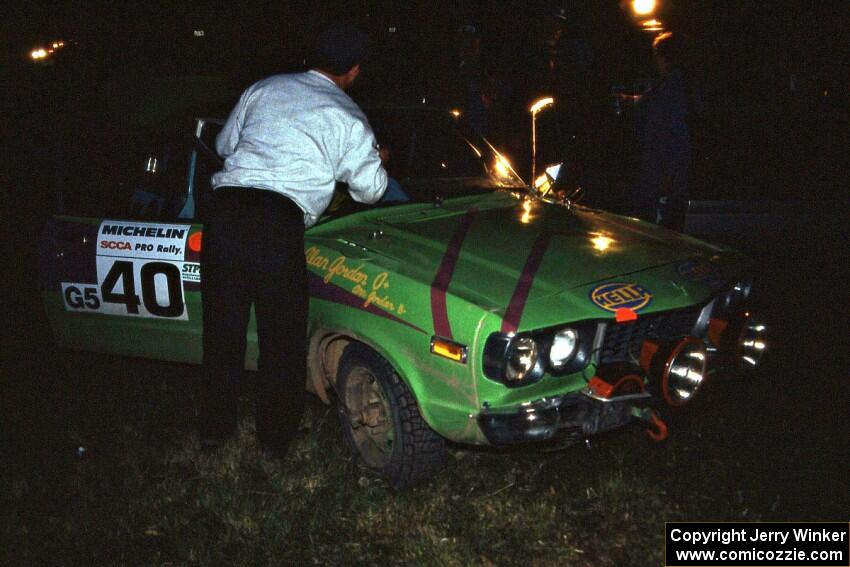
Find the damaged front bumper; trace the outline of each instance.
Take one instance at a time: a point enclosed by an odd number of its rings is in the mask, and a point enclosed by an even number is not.
[[[651,440],[662,441],[667,437],[667,427],[655,407],[661,405],[677,408],[689,404],[709,373],[709,360],[722,364],[732,362],[741,371],[758,366],[766,346],[766,326],[745,311],[728,319],[711,318],[708,324],[707,338],[688,336],[664,341],[642,338],[639,365],[617,362],[601,366],[583,389],[552,398],[544,398],[505,408],[484,407],[477,417],[478,425],[491,445],[500,446],[557,440],[567,444],[638,421],[644,424]]]
[[[586,388],[581,391],[525,403],[518,407],[503,409],[485,408],[478,416],[478,424],[489,442],[495,446],[505,446],[531,442],[555,441],[574,442],[596,434],[619,428],[636,420],[647,421],[650,417],[653,396],[645,392],[605,399],[595,395],[592,390]]]

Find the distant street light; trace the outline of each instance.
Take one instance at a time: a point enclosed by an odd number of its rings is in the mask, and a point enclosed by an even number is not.
[[[61,40],[57,41],[54,41],[48,44],[47,47],[37,47],[30,52],[29,55],[32,60],[36,62],[40,62],[49,58],[54,53],[65,47],[65,42]]]
[[[532,183],[536,178],[536,155],[537,151],[536,130],[536,116],[540,111],[553,105],[555,100],[551,97],[545,97],[535,101],[529,109],[532,119],[532,173],[531,177]]]
[[[530,108],[530,112],[534,115],[543,109],[554,104],[554,99],[551,97],[544,97],[534,102]]]
[[[641,16],[646,16],[651,14],[655,11],[656,7],[656,0],[632,0],[632,9],[636,15]]]

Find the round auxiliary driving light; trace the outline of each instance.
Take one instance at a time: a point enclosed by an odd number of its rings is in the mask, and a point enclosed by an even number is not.
[[[748,298],[752,290],[753,282],[751,278],[738,281],[733,287],[733,291],[737,297],[743,300]]]
[[[691,399],[705,379],[706,373],[707,351],[703,342],[693,337],[688,337],[676,344],[670,352],[665,362],[662,370],[661,389],[664,400],[672,406],[680,406],[686,403]]]
[[[578,344],[578,332],[570,327],[559,331],[555,334],[553,340],[549,353],[549,361],[552,367],[556,369],[561,369],[572,359],[576,352]]]
[[[521,337],[514,340],[508,348],[506,357],[505,376],[509,382],[519,382],[528,378],[534,371],[537,365],[539,357],[539,350],[536,342],[531,337]]]
[[[737,343],[736,363],[740,371],[744,371],[751,370],[757,367],[761,361],[762,357],[767,346],[766,337],[766,327],[763,323],[748,316],[744,321]]]
[[[751,294],[752,288],[752,279],[739,280],[726,294],[721,297],[718,307],[721,312],[725,312],[734,311],[744,305]]]

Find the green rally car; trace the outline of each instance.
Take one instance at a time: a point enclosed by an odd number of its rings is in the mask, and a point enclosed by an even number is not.
[[[506,159],[482,138],[463,132],[450,114],[421,107],[374,109],[368,113],[380,143],[392,149],[389,170],[409,200],[365,206],[354,203],[341,190],[321,221],[307,232],[305,254],[310,276],[309,375],[306,387],[328,404],[336,396],[345,436],[366,463],[399,487],[427,479],[439,468],[447,440],[466,444],[504,446],[530,442],[569,443],[637,421],[658,441],[666,436],[665,409],[686,406],[716,366],[755,367],[765,346],[765,327],[750,315],[750,263],[740,254],[635,220],[575,205],[554,190],[530,190],[515,174]],[[194,363],[201,361],[200,253],[210,174],[220,166],[212,148],[221,120],[197,120],[193,137],[185,132],[149,142],[125,178],[98,188],[49,222],[40,243],[40,278],[44,305],[60,347]],[[256,368],[256,335],[251,321],[246,368]]]

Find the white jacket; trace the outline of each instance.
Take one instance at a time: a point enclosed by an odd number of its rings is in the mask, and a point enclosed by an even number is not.
[[[380,199],[387,187],[387,173],[382,167],[373,132],[364,113],[350,97],[327,77],[317,71],[312,70],[304,73],[276,75],[257,82],[244,92],[217,138],[216,149],[224,161],[224,168],[212,176],[211,187],[232,186],[260,188],[279,192],[294,201],[304,212],[305,227],[311,227],[331,202],[336,180],[347,183],[352,197],[358,202],[373,203]]]

